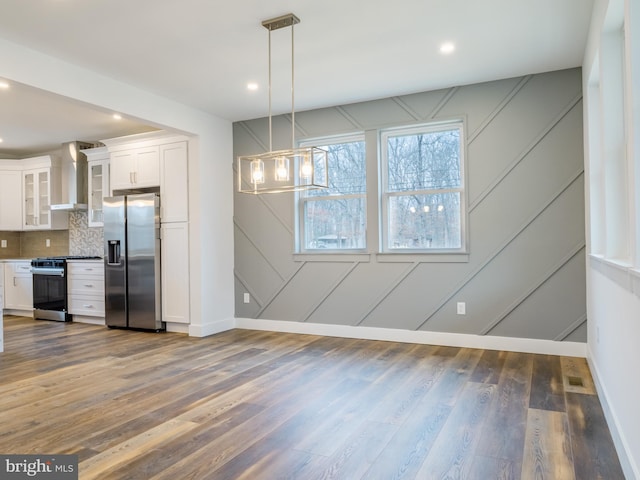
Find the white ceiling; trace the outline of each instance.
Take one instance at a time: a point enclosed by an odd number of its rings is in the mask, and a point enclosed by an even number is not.
[[[593,0],[268,0],[108,0],[1,0],[0,37],[233,121],[268,115],[267,74],[267,31],[260,22],[293,11],[302,21],[295,28],[295,75],[296,111],[361,101],[578,66],[582,63]],[[51,146],[70,140],[94,140],[144,131],[151,128],[129,120],[114,122],[110,114],[87,105],[14,83],[10,89],[0,91],[0,157],[20,157],[48,150]],[[290,111],[290,28],[272,32],[274,114]],[[447,57],[438,52],[441,42],[455,41],[456,51]],[[261,86],[256,92],[247,91],[246,84],[252,80]]]

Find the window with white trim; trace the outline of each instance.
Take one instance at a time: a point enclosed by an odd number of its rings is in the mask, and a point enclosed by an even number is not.
[[[412,252],[425,253],[450,252],[466,252],[465,229],[466,210],[463,151],[463,122],[445,124],[415,126],[408,128],[390,129],[381,131],[381,168],[383,188],[382,197],[382,251],[387,252]]]
[[[313,253],[335,251],[361,251],[366,249],[366,161],[364,135],[318,139],[302,142],[301,146],[313,145],[328,151],[329,188],[302,192],[298,196],[299,251]]]

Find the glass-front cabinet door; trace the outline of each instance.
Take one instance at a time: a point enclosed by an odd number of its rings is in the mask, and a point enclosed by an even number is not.
[[[89,211],[89,219],[88,217],[89,226],[99,226],[103,225],[103,199],[105,195],[103,180],[104,172],[106,165],[102,162],[91,162],[89,169],[89,182],[90,188]]]
[[[51,209],[50,180],[49,169],[44,170],[37,171],[38,185],[38,221],[37,223],[39,227],[49,227],[51,222],[50,223]]]
[[[50,194],[50,169],[26,170],[23,174],[24,210],[24,229],[37,229],[48,228],[50,224],[51,213],[50,208],[51,201]]]
[[[110,164],[109,153],[105,146],[84,150],[88,160],[88,227],[101,227],[104,225],[103,212],[103,198],[110,196]]]
[[[24,228],[33,228],[37,227],[36,206],[36,180],[35,182],[36,172],[25,172],[23,174],[23,188],[24,210],[24,215],[23,224]]]

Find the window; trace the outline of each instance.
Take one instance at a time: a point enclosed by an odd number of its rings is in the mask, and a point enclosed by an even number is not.
[[[299,193],[299,236],[300,252],[324,252],[332,250],[362,250],[366,248],[366,168],[364,135],[332,138],[303,142],[302,147],[311,145],[328,150],[329,188]]]
[[[387,252],[428,251],[464,252],[466,248],[464,237],[465,201],[462,140],[463,136],[462,122],[388,130],[383,131],[381,137],[381,150],[383,187],[382,204],[382,231],[383,250]]]

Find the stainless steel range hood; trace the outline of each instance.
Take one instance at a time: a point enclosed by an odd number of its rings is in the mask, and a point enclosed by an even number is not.
[[[80,150],[94,147],[94,144],[76,141],[62,144],[61,161],[61,174],[62,178],[61,203],[51,205],[51,210],[87,210],[88,188],[87,156]]]

